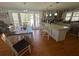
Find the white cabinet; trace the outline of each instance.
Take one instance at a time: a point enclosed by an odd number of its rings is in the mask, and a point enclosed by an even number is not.
[[[60,41],[65,40],[65,35],[66,37],[67,30],[53,30],[52,28],[52,35],[51,35],[56,41]]]
[[[50,24],[52,25],[46,24],[43,26],[47,28],[46,30],[49,35],[57,41],[61,41],[66,39],[65,38],[67,32],[69,28],[70,27],[65,26],[61,26],[56,24]]]
[[[59,35],[58,37],[59,34],[57,30],[51,30],[52,32],[51,36],[57,41],[58,41],[58,39]]]

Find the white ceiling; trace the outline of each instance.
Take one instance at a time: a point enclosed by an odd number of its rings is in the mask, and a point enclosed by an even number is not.
[[[23,9],[28,9],[37,10],[41,10],[52,9],[56,9],[54,10],[59,9],[65,9],[74,8],[78,8],[79,6],[79,2],[59,2],[58,4],[55,2],[0,2],[0,8],[14,8],[18,9],[16,8]]]

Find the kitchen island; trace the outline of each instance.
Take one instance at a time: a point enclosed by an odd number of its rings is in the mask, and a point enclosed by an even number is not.
[[[61,41],[66,39],[65,38],[66,34],[69,29],[69,27],[68,26],[55,24],[53,23],[54,24],[42,23],[41,26],[46,29],[44,30],[53,38],[57,41]]]

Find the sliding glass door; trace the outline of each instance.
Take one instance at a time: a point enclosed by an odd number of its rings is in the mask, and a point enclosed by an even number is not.
[[[33,23],[34,18],[33,20],[33,14],[27,13],[20,13],[21,21],[22,26],[27,25],[25,26],[29,25],[27,26],[33,26],[34,21]]]
[[[14,23],[15,27],[22,26],[27,26],[27,25],[32,27],[34,29],[38,29],[40,25],[39,22],[40,24],[40,18],[39,20],[40,16],[39,13],[12,13]]]
[[[19,20],[18,13],[12,13],[14,25],[15,27],[15,29],[20,25]]]
[[[32,28],[37,29],[38,29],[40,25],[40,21],[39,14],[37,13],[35,13],[34,20],[34,27]]]

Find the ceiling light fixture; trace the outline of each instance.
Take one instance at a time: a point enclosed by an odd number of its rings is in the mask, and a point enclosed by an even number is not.
[[[26,2],[23,2],[24,5],[26,5]]]
[[[24,10],[24,12],[27,12],[27,10]]]
[[[46,14],[46,18],[48,16],[47,12]]]
[[[56,16],[59,14],[57,13],[53,14]]]
[[[56,4],[59,4],[61,2],[56,2]]]
[[[50,16],[52,16],[51,12],[49,15]]]
[[[23,2],[24,12],[25,12],[29,11],[25,9],[26,5],[26,2]]]

